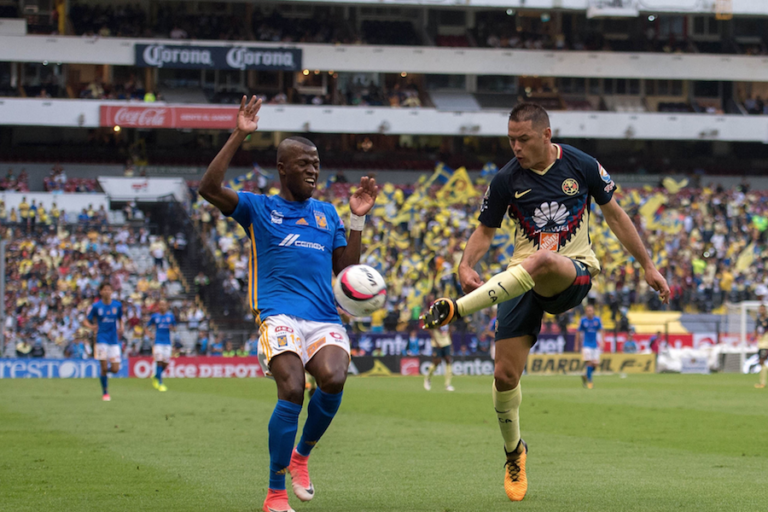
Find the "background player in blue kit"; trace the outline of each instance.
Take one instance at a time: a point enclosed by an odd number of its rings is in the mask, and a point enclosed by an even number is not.
[[[664,303],[668,303],[670,291],[665,279],[656,269],[631,220],[613,197],[615,185],[607,171],[592,157],[573,147],[551,143],[552,132],[547,112],[537,104],[521,103],[511,111],[508,122],[508,138],[515,156],[493,179],[485,195],[479,218],[480,224],[468,240],[458,271],[462,289],[468,294],[456,300],[447,298],[439,299],[432,304],[424,318],[425,328],[446,324],[498,303],[494,380],[492,397],[504,441],[506,456],[504,487],[509,500],[518,501],[524,499],[528,485],[526,473],[527,446],[520,436],[519,410],[522,399],[520,381],[530,349],[536,342],[544,312],[560,314],[580,304],[590,290],[592,277],[600,273],[600,264],[591,248],[589,225],[592,197],[597,202],[610,229],[643,269],[646,281],[657,292]],[[514,253],[506,271],[491,277],[485,284],[474,268],[487,251],[506,214],[516,223]]]
[[[99,294],[101,299],[93,304],[84,323],[87,328],[96,331],[95,359],[100,361],[101,367],[100,379],[102,387],[104,401],[111,401],[108,391],[108,370],[115,374],[119,371],[121,359],[121,344],[119,340],[122,336],[123,330],[122,318],[123,314],[122,304],[118,301],[112,300],[113,288],[106,282],[99,285]]]
[[[330,424],[340,405],[349,362],[349,339],[338,315],[332,290],[332,277],[348,266],[359,263],[364,216],[373,207],[378,191],[375,180],[363,177],[358,189],[350,198],[350,233],[347,241],[344,226],[333,205],[312,199],[319,175],[319,159],[317,149],[311,141],[301,137],[291,137],[281,142],[277,152],[277,167],[281,184],[280,195],[267,196],[235,191],[221,186],[229,163],[246,137],[257,129],[261,101],[253,97],[248,104],[243,96],[234,132],[208,168],[200,183],[199,192],[201,196],[243,227],[250,241],[249,296],[252,310],[260,329],[259,352],[276,381],[278,401],[269,423],[270,476],[268,493],[263,506],[265,512],[292,512],[285,487],[285,473],[291,473],[293,491],[301,501],[311,500],[315,493],[307,469],[307,461],[311,451]],[[293,449],[305,388],[305,370],[317,379],[318,388],[310,400],[307,418],[299,445]]]
[[[154,334],[153,355],[156,365],[156,374],[153,380],[153,386],[161,392],[167,391],[167,387],[163,383],[162,377],[165,369],[171,358],[171,332],[175,331],[176,321],[174,314],[168,311],[168,304],[166,300],[161,300],[158,306],[160,311],[151,316],[147,326],[149,328],[154,327],[155,332]]]
[[[600,363],[600,338],[603,327],[600,318],[595,316],[594,306],[588,305],[585,309],[585,315],[581,320],[576,334],[575,345],[577,351],[581,346],[582,360],[586,362],[585,373],[582,377],[583,385],[592,390],[593,384],[592,376],[595,369]]]

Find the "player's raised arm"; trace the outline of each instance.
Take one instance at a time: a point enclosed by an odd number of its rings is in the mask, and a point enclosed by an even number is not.
[[[458,269],[459,277],[463,292],[468,293],[476,289],[484,283],[474,268],[480,260],[487,252],[495,235],[496,228],[486,226],[481,223],[474,231],[467,243]]]
[[[335,249],[333,253],[333,267],[334,273],[338,275],[342,270],[348,266],[358,264],[360,259],[361,251],[362,230],[364,226],[365,216],[371,209],[374,205],[379,191],[374,178],[363,177],[358,188],[349,200],[351,214],[350,217],[350,231],[346,246]]]
[[[246,96],[243,96],[237,118],[237,124],[231,136],[209,166],[201,180],[198,192],[204,199],[215,206],[225,215],[232,214],[237,206],[239,198],[236,192],[228,188],[222,187],[222,185],[229,163],[246,137],[257,130],[259,117],[257,115],[261,106],[261,99],[257,100],[255,96],[246,104]]]
[[[609,227],[622,244],[643,268],[646,281],[651,288],[658,292],[663,303],[668,305],[671,293],[665,278],[656,269],[634,225],[627,214],[618,204],[613,197],[609,202],[600,206],[602,212]]]

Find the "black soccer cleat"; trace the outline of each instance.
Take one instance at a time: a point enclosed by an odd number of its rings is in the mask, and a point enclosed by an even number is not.
[[[431,329],[447,325],[455,321],[460,318],[457,305],[455,300],[448,298],[440,298],[431,304],[428,311],[422,317],[425,329]]]

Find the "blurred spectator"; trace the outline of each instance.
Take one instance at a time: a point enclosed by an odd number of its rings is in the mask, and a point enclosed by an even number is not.
[[[27,339],[23,339],[16,344],[16,356],[20,358],[26,358],[30,357],[30,354],[32,350],[32,346],[28,343]]]
[[[197,355],[203,356],[208,355],[209,343],[209,339],[208,332],[205,331],[201,332],[195,347]]]
[[[223,334],[217,334],[215,340],[210,346],[210,350],[209,355],[214,356],[221,356],[224,350],[224,341]]]

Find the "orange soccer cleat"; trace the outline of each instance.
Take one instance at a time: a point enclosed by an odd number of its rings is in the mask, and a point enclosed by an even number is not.
[[[521,439],[516,450],[512,452],[507,452],[507,460],[505,464],[505,471],[504,486],[506,494],[511,501],[522,501],[527,492],[528,485],[525,466],[528,448],[526,443]]]

